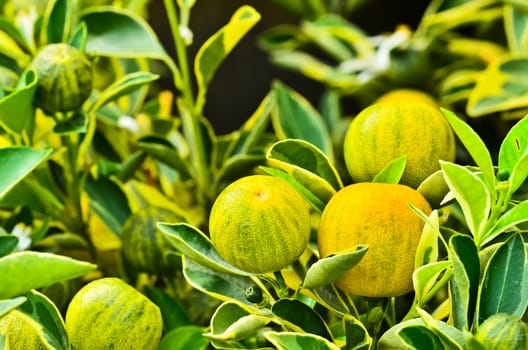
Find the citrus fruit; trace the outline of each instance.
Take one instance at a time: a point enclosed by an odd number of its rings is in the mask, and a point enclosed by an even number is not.
[[[295,189],[286,181],[276,177],[264,175],[251,175],[237,180],[226,187],[215,200],[210,213],[209,228],[212,242],[221,257],[234,266],[242,270],[253,273],[263,273],[277,271],[287,266],[293,262],[304,252],[309,239],[311,230],[309,205]]]
[[[376,99],[375,103],[390,102],[419,102],[427,104],[435,108],[439,108],[439,105],[435,99],[430,95],[420,90],[408,88],[400,88],[389,91]]]
[[[454,132],[440,111],[423,103],[403,102],[386,102],[374,104],[364,109],[352,120],[345,136],[344,149],[344,158],[347,169],[353,181],[358,182],[370,181],[391,161],[406,154],[407,160],[405,170],[400,182],[416,189],[421,182],[440,168],[439,160],[454,161],[456,153]]]
[[[149,207],[141,209],[130,216],[125,222],[122,229],[122,254],[125,262],[138,271],[156,274],[160,274],[171,271],[171,266],[165,257],[165,250],[168,243],[163,233],[157,227],[157,222],[167,222],[172,223],[179,222],[183,219],[178,215],[167,209],[159,207]]]
[[[162,333],[163,325],[161,314],[158,307],[142,294],[119,278],[108,277],[95,280],[82,287],[73,297],[66,312],[65,322],[68,335],[73,349],[79,350],[86,349],[95,350],[102,349],[157,349]]]
[[[29,316],[26,316],[18,311],[14,310],[9,312],[8,314],[0,318],[0,334],[6,337],[7,344],[7,349],[14,350],[25,350],[29,349],[34,350],[48,349],[48,347],[42,339],[38,332],[28,320]]]
[[[50,44],[42,48],[33,59],[30,68],[34,69],[37,75],[37,85],[35,95],[35,104],[47,113],[52,114],[58,112],[65,112],[80,108],[85,101],[91,94],[93,82],[93,71],[91,63],[83,53],[75,47],[62,43]]]
[[[318,247],[321,258],[340,252],[352,249],[357,245],[368,245],[368,249],[361,261],[336,281],[336,285],[344,291],[360,296],[373,297],[388,297],[402,295],[412,290],[412,277],[415,255],[424,223],[409,207],[409,203],[428,215],[431,211],[430,206],[420,193],[410,187],[399,184],[371,183],[358,183],[347,186],[340,190],[330,199],[322,213],[318,233]]]

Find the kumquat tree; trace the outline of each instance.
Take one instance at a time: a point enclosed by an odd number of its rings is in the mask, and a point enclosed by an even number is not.
[[[394,14],[396,25],[381,30],[361,24],[388,15],[381,0],[248,0],[240,5],[228,0],[1,0],[0,5],[0,350],[51,349],[55,350],[114,349],[207,350],[211,349],[346,350],[406,349],[425,350],[528,350],[528,3],[524,0],[425,0],[410,23]],[[236,93],[256,92],[259,97],[240,123],[218,106],[219,91],[223,104],[240,113],[249,102]],[[233,8],[210,32],[205,20]],[[232,56],[248,48],[252,55],[242,55],[243,65]],[[250,74],[230,74],[245,68]]]

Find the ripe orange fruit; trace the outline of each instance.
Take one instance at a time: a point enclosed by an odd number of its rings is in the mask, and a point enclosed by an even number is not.
[[[374,104],[364,109],[352,120],[345,136],[344,149],[345,164],[352,179],[356,182],[362,182],[369,181],[391,161],[406,154],[407,160],[405,171],[400,182],[416,189],[423,180],[436,171],[440,169],[439,160],[454,161],[456,156],[455,139],[454,134],[449,124],[440,111],[424,103],[402,102],[387,102]]]
[[[237,180],[226,187],[215,200],[210,213],[209,228],[212,242],[221,257],[234,266],[242,270],[253,273],[263,273],[276,271],[286,267],[297,259],[304,251],[308,243],[311,229],[309,205],[295,189],[286,181],[272,176],[260,175],[252,175]]]
[[[430,95],[423,91],[414,89],[406,88],[398,88],[400,89],[395,89],[388,92],[379,97],[374,103],[391,102],[419,102],[427,104],[435,108],[439,108],[438,102]]]
[[[373,297],[390,297],[404,294],[412,290],[412,277],[415,255],[424,223],[409,207],[409,203],[421,210],[428,215],[431,211],[430,206],[420,193],[406,185],[377,183],[357,183],[345,187],[336,193],[327,204],[322,214],[318,232],[318,247],[321,258],[365,244],[370,246],[361,261],[336,281],[336,285],[344,291],[360,296]]]

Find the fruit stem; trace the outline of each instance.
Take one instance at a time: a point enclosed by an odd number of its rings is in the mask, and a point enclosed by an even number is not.
[[[178,101],[178,108],[182,123],[183,132],[188,143],[191,156],[192,164],[196,172],[196,181],[201,194],[206,193],[209,187],[206,152],[204,142],[202,126],[199,118],[201,114],[201,110],[197,110],[194,97],[185,42],[180,34],[180,27],[176,8],[173,0],[164,0],[165,9],[167,13],[176,51],[177,58],[181,73],[181,78],[179,75],[175,77],[175,84],[182,94],[182,99]],[[198,199],[203,200],[203,198]]]
[[[81,178],[80,173],[77,168],[78,150],[78,143],[71,139],[75,136],[69,135],[61,135],[62,144],[66,146],[65,172],[71,177],[66,176],[68,197],[72,208],[72,232],[78,233],[82,237],[84,238],[88,246],[90,255],[97,263],[97,253],[95,247],[87,230],[86,224],[83,218],[83,213],[81,201],[82,184],[83,182]]]
[[[282,271],[276,271],[273,273],[277,282],[278,286],[277,295],[278,293],[279,298],[287,297],[288,295],[288,287],[285,282],[284,278],[281,272]]]
[[[181,86],[177,86],[183,95],[185,102],[191,109],[194,105],[194,99],[192,91],[192,87],[189,70],[187,54],[185,44],[180,34],[180,28],[176,9],[172,0],[164,0],[164,2],[173,38],[182,79]]]

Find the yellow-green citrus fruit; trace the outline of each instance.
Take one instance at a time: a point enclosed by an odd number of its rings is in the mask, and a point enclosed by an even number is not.
[[[421,182],[440,168],[439,160],[454,161],[456,156],[455,139],[452,129],[440,111],[423,103],[401,102],[387,102],[374,104],[364,109],[352,120],[345,136],[344,149],[344,155],[346,166],[351,177],[354,182],[371,181],[389,162],[403,155],[407,156],[406,168],[400,182],[416,189]]]
[[[321,217],[318,233],[318,247],[321,258],[340,252],[352,249],[357,245],[368,245],[368,250],[360,262],[336,281],[336,285],[344,291],[360,296],[373,297],[389,297],[402,295],[412,290],[412,277],[416,250],[421,236],[424,223],[410,208],[411,204],[428,215],[431,211],[429,204],[420,193],[406,185],[378,183],[357,183],[345,187],[337,192],[326,205]]]
[[[0,335],[6,336],[6,344],[8,349],[13,350],[35,350],[48,349],[38,332],[23,316],[19,311],[12,311],[0,319]]]
[[[125,222],[122,229],[122,251],[123,257],[126,263],[137,271],[155,274],[162,274],[171,270],[171,266],[165,256],[165,251],[168,243],[163,233],[157,227],[157,222],[165,222],[172,223],[181,222],[182,218],[178,215],[167,209],[159,207],[149,207],[141,209],[129,217]]]
[[[65,319],[66,329],[73,349],[80,350],[132,349],[153,350],[157,349],[162,333],[163,325],[161,313],[158,307],[145,296],[119,278],[107,277],[90,282],[77,292],[68,306]]]
[[[504,313],[497,313],[486,319],[479,327],[475,336],[478,341],[483,345],[485,349],[494,350],[528,349],[528,325],[521,319],[510,314]]]
[[[237,180],[226,187],[215,200],[210,213],[209,228],[212,242],[221,257],[234,266],[242,270],[253,273],[263,273],[277,271],[287,266],[293,262],[305,251],[310,235],[311,227],[309,206],[299,193],[286,181],[272,176],[260,175],[252,175]]]
[[[388,92],[379,97],[374,103],[391,102],[419,102],[427,104],[435,108],[439,108],[439,104],[437,102],[432,96],[427,93],[420,90],[413,89],[407,88],[402,88],[398,89],[395,89]]]
[[[85,101],[91,94],[93,82],[93,73],[92,64],[82,52],[76,48],[64,43],[48,45],[41,49],[34,58],[30,66],[36,71],[37,77],[37,85],[35,95],[35,104],[47,113],[65,112],[80,108]]]

